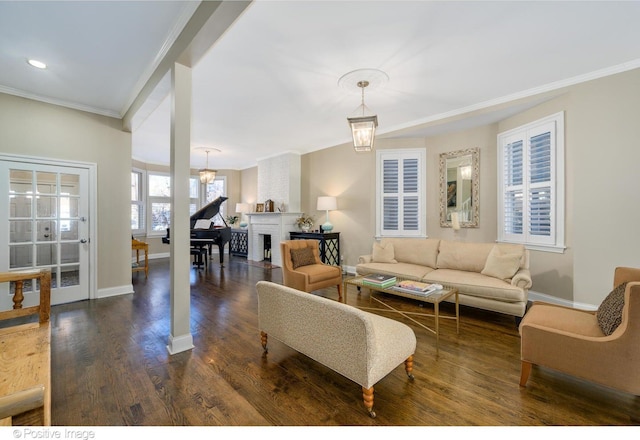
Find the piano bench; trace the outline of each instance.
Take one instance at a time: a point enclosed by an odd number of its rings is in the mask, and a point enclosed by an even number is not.
[[[206,247],[193,247],[190,249],[190,253],[194,258],[193,265],[197,266],[198,269],[200,269],[202,265],[208,265],[208,255]]]

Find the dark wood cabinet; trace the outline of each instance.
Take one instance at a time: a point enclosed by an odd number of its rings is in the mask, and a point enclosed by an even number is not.
[[[341,266],[340,255],[340,233],[338,232],[327,233],[311,232],[290,232],[290,239],[294,240],[297,239],[314,239],[319,241],[319,252],[321,260],[326,264],[337,266]]]

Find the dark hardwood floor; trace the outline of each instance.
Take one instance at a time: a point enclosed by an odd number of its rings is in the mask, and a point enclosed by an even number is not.
[[[272,339],[267,357],[263,356],[258,329],[255,283],[260,280],[282,281],[281,269],[225,255],[225,268],[221,268],[215,255],[206,271],[191,270],[191,320],[195,349],[171,356],[166,348],[170,331],[169,259],[151,260],[148,280],[141,271],[132,276],[135,294],[52,307],[52,423],[58,426],[109,426],[114,425],[175,426],[525,426],[638,425],[640,405],[637,398],[535,366],[526,388],[519,387],[519,336],[513,318],[461,306],[460,335],[456,335],[454,321],[442,323],[439,356],[435,355],[435,336],[412,323],[418,342],[414,366],[415,381],[409,381],[401,365],[375,386],[375,420],[370,418],[363,406],[360,386]],[[368,293],[349,290],[349,305],[368,304]],[[388,298],[396,307],[415,308],[416,304],[404,299]],[[313,293],[337,300],[336,288]],[[452,304],[444,304],[444,313],[453,311]]]

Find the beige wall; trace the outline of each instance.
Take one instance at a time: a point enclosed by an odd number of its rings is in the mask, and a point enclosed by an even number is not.
[[[130,179],[131,135],[121,130],[121,120],[96,115],[0,93],[0,143],[3,153],[27,156],[93,163],[97,164],[98,203],[97,260],[96,265],[98,294],[102,290],[122,291],[131,287],[131,264],[124,256],[130,255]]]
[[[377,139],[376,149],[401,148],[427,148],[427,234],[432,237],[483,242],[497,240],[497,156],[496,145],[498,133],[561,111],[565,111],[565,131],[566,183],[565,240],[566,250],[562,253],[531,251],[532,292],[585,306],[597,306],[611,289],[613,268],[622,265],[640,267],[640,259],[635,251],[640,244],[640,235],[634,232],[640,221],[639,187],[637,165],[640,161],[640,125],[637,121],[640,110],[640,69],[592,81],[556,92],[557,97],[498,123],[423,139]],[[346,266],[355,266],[359,255],[369,253],[375,232],[375,154],[356,154],[348,144],[304,155],[302,159],[302,210],[315,216],[317,226],[324,221],[324,214],[315,210],[315,198],[320,195],[333,195],[338,197],[338,210],[330,214],[335,231],[341,232],[341,249]],[[439,153],[472,147],[480,147],[480,227],[476,229],[463,229],[457,232],[439,226],[438,175]]]

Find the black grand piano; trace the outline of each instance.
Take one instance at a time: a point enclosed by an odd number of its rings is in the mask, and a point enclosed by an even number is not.
[[[217,244],[219,251],[220,264],[224,264],[224,247],[231,239],[231,229],[220,214],[220,205],[229,198],[225,197],[219,197],[199,210],[190,217],[190,233],[191,247],[201,249],[207,248],[210,257],[212,245]],[[167,232],[166,236],[162,238],[163,243],[170,244],[170,228],[167,228]],[[217,226],[214,221],[217,216],[222,220],[224,226]],[[198,264],[203,263],[199,259]]]

